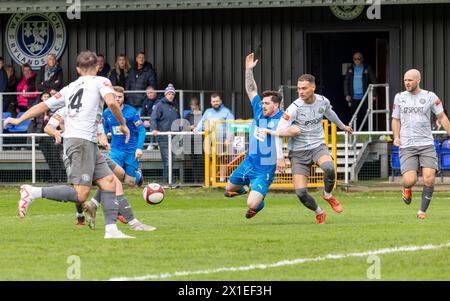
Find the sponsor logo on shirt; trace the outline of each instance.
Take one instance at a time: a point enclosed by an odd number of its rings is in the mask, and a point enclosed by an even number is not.
[[[305,126],[315,125],[322,122],[323,120],[323,118],[321,117],[318,118],[306,121],[305,122]]]
[[[424,113],[424,107],[403,107],[402,109],[402,113],[416,113],[414,114],[420,113]]]

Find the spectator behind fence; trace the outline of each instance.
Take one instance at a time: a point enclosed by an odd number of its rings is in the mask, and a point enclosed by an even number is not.
[[[166,88],[164,93],[165,97],[160,100],[155,106],[152,113],[151,118],[151,130],[154,137],[160,132],[177,131],[175,127],[171,127],[177,119],[180,119],[180,115],[177,103],[175,101],[175,89],[173,85],[169,84]],[[164,184],[168,184],[168,167],[168,136],[164,135],[160,135],[156,137],[160,151],[163,164],[163,180]],[[171,183],[174,184],[173,179],[173,173]]]
[[[191,135],[191,146],[190,161],[186,163],[192,165],[187,167],[187,175],[188,179],[192,179],[192,181],[200,183],[204,181],[204,165],[203,144],[202,142],[203,140],[202,136],[197,135]],[[190,100],[190,111],[183,117],[189,121],[191,131],[192,130],[195,129],[202,117],[202,112],[200,109],[199,101],[198,97],[194,96]]]
[[[189,105],[190,105],[190,109],[188,113],[183,117],[188,120],[190,125],[190,129],[193,130],[198,124],[202,117],[202,112],[200,109],[199,100],[196,96],[192,96],[194,97],[191,97]]]
[[[136,55],[135,64],[131,69],[129,73],[127,78],[125,90],[127,91],[144,90],[149,86],[151,86],[157,89],[157,79],[156,74],[151,63],[147,62],[145,59],[145,52],[140,52]],[[142,93],[128,93],[126,96],[126,103],[136,108],[139,112],[141,111],[144,98],[145,95]]]
[[[17,96],[17,107],[19,112],[25,112],[29,107],[33,106],[37,98],[37,94],[24,94],[27,92],[38,92],[36,85],[36,78],[37,74],[32,71],[29,64],[22,64],[22,78],[17,87],[17,92],[23,92]]]
[[[371,84],[376,84],[376,79],[371,67],[367,64],[365,64],[363,56],[360,52],[356,52],[353,56],[353,62],[352,66],[348,69],[344,81],[344,90],[345,98],[350,108],[350,115],[345,123],[348,123],[354,114],[364,95],[370,83]],[[357,117],[358,127],[361,123],[367,111],[367,100],[358,113]]]
[[[37,76],[37,87],[39,91],[44,92],[48,92],[52,95],[59,91],[63,86],[63,70],[57,62],[57,57],[53,54],[49,54],[47,58],[47,64],[41,67]]]
[[[102,54],[97,54],[97,65],[98,67],[97,76],[100,76],[109,78],[111,74],[111,69],[110,65],[106,62],[105,56]]]
[[[131,66],[130,62],[128,58],[125,54],[119,54],[116,59],[115,65],[113,70],[111,70],[111,74],[109,78],[113,86],[120,86],[124,88],[125,88],[129,72],[131,68]]]
[[[17,96],[15,95],[5,95],[3,98],[3,111],[6,112],[10,112],[12,113],[12,117],[16,117],[17,113],[16,111],[17,105]],[[5,92],[17,92],[17,79],[15,75],[15,71],[12,65],[7,65],[5,68],[7,75],[8,79],[7,88]]]
[[[141,115],[142,119],[144,122],[144,126],[148,132],[149,131],[150,131],[151,120],[150,120],[153,109],[158,102],[159,102],[160,98],[155,90],[153,86],[148,86],[146,89],[146,93],[142,107]],[[149,143],[148,148],[146,149],[150,150],[155,149],[156,145],[156,138],[153,136],[148,136],[148,139],[146,139]]]
[[[54,139],[51,137],[37,137],[36,142],[39,146],[49,167],[48,181],[56,183],[62,183],[67,181],[66,177],[65,168],[63,163],[62,156],[63,149],[61,144],[55,145]],[[50,112],[45,112],[47,113],[41,115],[34,118],[30,124],[28,129],[28,133],[43,133],[46,125],[50,118]],[[43,92],[40,97],[40,101],[44,101],[48,99],[51,95],[47,92]],[[29,140],[28,143],[32,143]]]
[[[233,113],[228,108],[223,105],[221,97],[218,93],[213,93],[211,96],[211,108],[207,109],[204,113],[196,128],[194,128],[194,132],[203,131],[209,131],[211,142],[212,136],[213,121],[227,121],[235,119]],[[230,144],[231,136],[228,130],[227,123],[216,123],[216,140],[218,146],[220,147],[218,151],[222,154],[225,153],[229,153],[229,148]],[[219,182],[224,182],[226,174],[226,168],[223,164],[219,169]],[[217,158],[222,162],[224,162],[229,159],[227,155],[221,156]],[[209,124],[209,129],[205,129],[205,121],[208,120]]]
[[[228,108],[223,105],[221,97],[218,93],[213,93],[211,96],[211,108],[207,109],[204,113],[196,128],[193,130],[198,131],[204,131],[209,130],[211,134],[213,121],[226,120],[234,120],[235,118],[232,112]],[[227,138],[224,136],[226,133],[226,128],[227,128],[225,123],[221,124],[217,124],[216,131],[218,135],[216,136],[219,138]],[[209,129],[205,129],[205,122],[207,119],[209,122]]]

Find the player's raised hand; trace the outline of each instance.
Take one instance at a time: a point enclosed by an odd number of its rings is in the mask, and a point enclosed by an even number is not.
[[[135,155],[135,159],[140,159],[143,155],[143,151],[140,149],[136,149]]]
[[[125,125],[127,124],[122,124],[124,125],[120,125],[120,130],[125,136],[125,143],[127,144],[130,138],[130,132],[127,126]]]
[[[282,173],[284,173],[286,168],[286,164],[284,159],[277,159],[277,170]]]
[[[256,60],[254,60],[254,53],[250,53],[246,58],[246,62],[245,63],[246,69],[252,69],[257,65],[258,61],[258,59]]]
[[[10,124],[14,126],[17,126],[19,124],[19,120],[20,119],[16,118],[9,117],[4,120],[4,124],[3,125],[5,129],[7,128],[8,124]]]

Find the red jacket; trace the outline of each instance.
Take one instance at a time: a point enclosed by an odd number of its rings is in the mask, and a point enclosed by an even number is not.
[[[38,90],[36,86],[36,78],[37,74],[31,71],[31,75],[29,79],[26,79],[24,75],[19,83],[18,82],[17,88],[17,92],[23,92],[25,89],[25,92],[38,92]],[[37,96],[37,94],[29,94],[24,96],[23,94],[19,94],[18,97],[18,106],[23,106],[28,107],[29,105],[29,99],[34,100]]]

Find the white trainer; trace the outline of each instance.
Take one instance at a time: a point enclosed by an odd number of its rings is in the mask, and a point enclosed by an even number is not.
[[[20,199],[18,202],[18,215],[20,218],[24,218],[26,216],[28,207],[30,206],[33,201],[30,191],[32,187],[31,185],[22,185],[20,191]]]
[[[132,230],[139,231],[153,231],[157,230],[157,228],[149,225],[147,225],[141,222],[138,222],[130,226],[131,231]]]
[[[136,237],[130,236],[129,236],[123,233],[119,230],[115,230],[113,231],[105,231],[105,235],[104,238],[107,239],[126,239],[130,238],[133,239]]]

